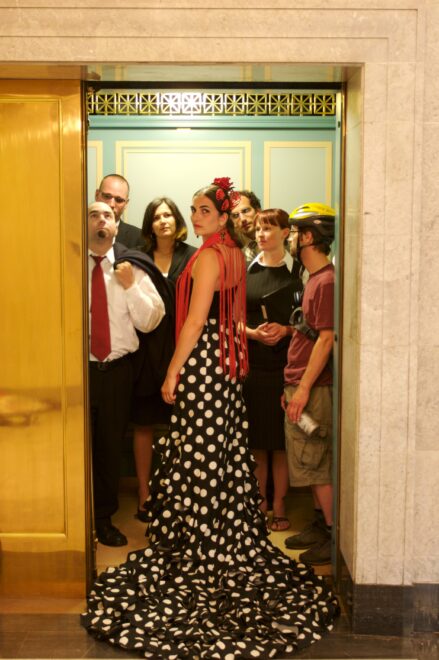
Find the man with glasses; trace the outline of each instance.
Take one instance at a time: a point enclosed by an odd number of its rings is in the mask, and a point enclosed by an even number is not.
[[[261,210],[261,203],[257,196],[251,191],[244,190],[238,191],[240,195],[240,202],[232,210],[231,217],[238,232],[244,243],[243,252],[247,265],[251,263],[259,251],[255,237],[255,217],[257,212]]]
[[[129,186],[128,182],[123,176],[116,174],[109,174],[103,178],[95,194],[95,200],[106,203],[112,209],[116,219],[117,231],[116,242],[120,243],[129,248],[135,248],[143,245],[144,241],[140,229],[123,221],[121,217],[129,201]]]

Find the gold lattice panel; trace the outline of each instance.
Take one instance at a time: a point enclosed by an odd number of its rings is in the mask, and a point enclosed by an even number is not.
[[[187,116],[191,117],[206,116],[334,116],[336,111],[336,94],[328,92],[321,93],[313,92],[307,93],[236,91],[219,92],[147,91],[125,90],[99,90],[89,89],[87,96],[87,112],[92,115],[132,115],[155,116]]]

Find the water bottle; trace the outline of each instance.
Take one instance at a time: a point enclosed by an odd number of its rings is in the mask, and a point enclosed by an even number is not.
[[[302,412],[302,414],[297,423],[298,427],[307,435],[310,436],[318,429],[320,425],[306,412]]]

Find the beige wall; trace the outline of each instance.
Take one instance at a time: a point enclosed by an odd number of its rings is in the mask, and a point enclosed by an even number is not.
[[[283,63],[310,65],[310,78],[317,79],[320,64],[342,67],[348,81],[346,184],[346,257],[342,464],[341,547],[353,576],[358,583],[404,584],[439,581],[439,444],[437,440],[439,409],[436,380],[439,369],[439,350],[435,332],[439,324],[439,278],[435,258],[439,245],[439,188],[436,163],[439,146],[439,2],[432,0],[303,0],[297,10],[293,0],[224,1],[219,9],[206,9],[206,0],[131,0],[129,10],[123,10],[124,1],[71,1],[67,10],[57,1],[19,0],[13,3],[0,2],[0,62],[6,63],[29,62],[83,64],[98,72],[104,63],[178,63],[194,63],[264,63],[262,79],[270,80],[270,73]],[[332,79],[330,68],[319,79]],[[303,67],[297,70],[302,79],[307,74]]]

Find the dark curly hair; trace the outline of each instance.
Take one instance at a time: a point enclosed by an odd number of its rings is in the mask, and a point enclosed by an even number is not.
[[[249,201],[251,206],[254,210],[259,211],[261,208],[261,203],[259,199],[253,191],[247,190],[240,190],[238,191],[237,191],[240,195],[246,197]]]
[[[144,215],[142,227],[142,234],[145,240],[146,244],[148,250],[156,247],[156,238],[152,228],[155,213],[158,207],[163,203],[168,206],[176,222],[176,228],[175,241],[184,241],[187,237],[187,227],[184,219],[179,209],[174,201],[166,197],[157,197],[150,202],[146,208]]]

